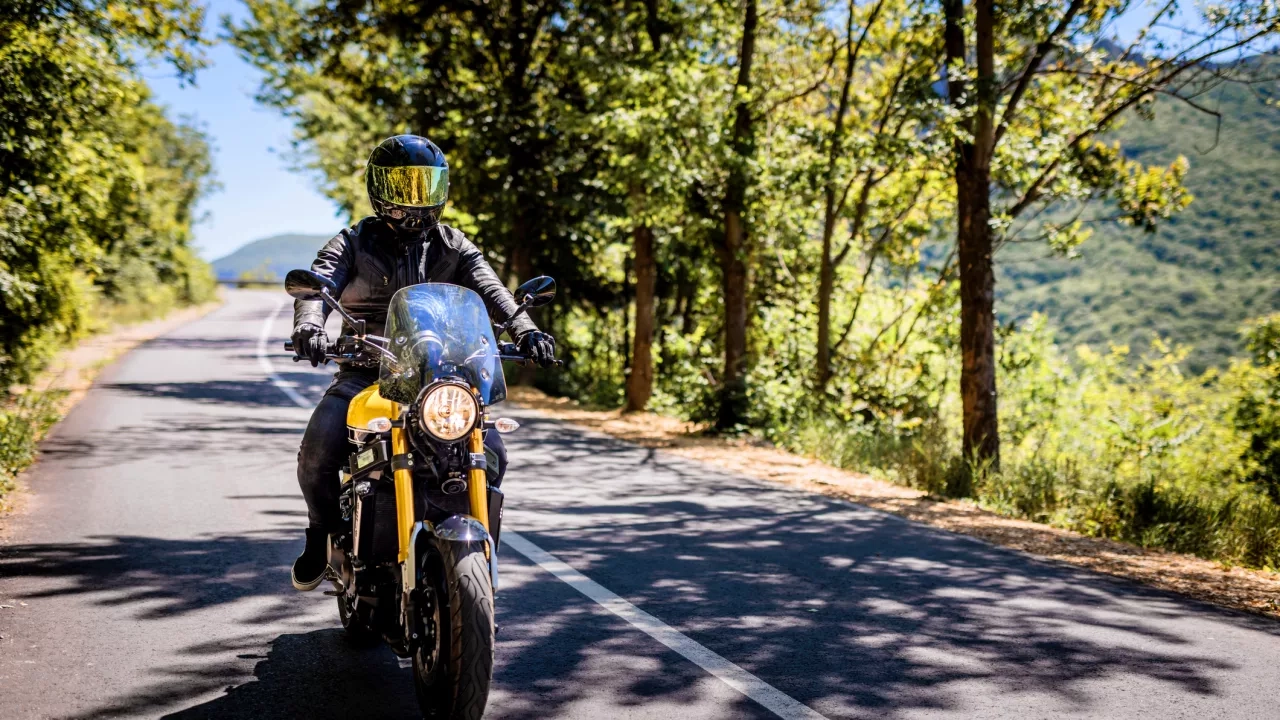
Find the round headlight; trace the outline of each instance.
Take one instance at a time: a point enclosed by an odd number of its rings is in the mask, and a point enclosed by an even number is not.
[[[450,384],[442,384],[427,392],[420,407],[419,424],[426,433],[441,441],[454,441],[463,437],[475,427],[479,412],[479,408],[471,392],[466,387]]]

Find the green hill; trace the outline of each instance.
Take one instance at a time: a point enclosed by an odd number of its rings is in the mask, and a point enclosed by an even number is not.
[[[1168,163],[1181,154],[1191,163],[1186,182],[1195,197],[1192,205],[1152,234],[1111,224],[1096,227],[1093,237],[1080,248],[1083,257],[1074,261],[1052,256],[1045,247],[1011,246],[1001,253],[1000,306],[1005,316],[1023,317],[1034,310],[1045,312],[1057,327],[1063,345],[1127,343],[1142,349],[1156,335],[1195,347],[1189,362],[1194,371],[1222,363],[1242,349],[1237,330],[1245,319],[1280,310],[1280,108],[1267,104],[1280,96],[1274,79],[1269,84],[1222,86],[1198,101],[1223,113],[1221,131],[1215,146],[1215,119],[1175,101],[1161,98],[1152,122],[1133,118],[1115,135],[1129,156],[1143,161]]]
[[[240,280],[249,277],[256,280],[271,281],[281,279],[290,269],[310,267],[318,251],[330,236],[286,234],[262,239],[247,244],[227,255],[212,262],[219,281],[223,282]]]

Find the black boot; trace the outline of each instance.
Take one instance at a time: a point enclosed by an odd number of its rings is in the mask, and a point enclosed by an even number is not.
[[[300,591],[309,591],[314,589],[324,580],[328,563],[328,535],[323,529],[308,527],[306,531],[306,544],[302,554],[294,561],[291,578],[293,586]]]

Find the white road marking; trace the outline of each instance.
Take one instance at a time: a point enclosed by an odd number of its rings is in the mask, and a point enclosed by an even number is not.
[[[759,678],[673,628],[589,578],[509,528],[503,535],[503,544],[510,547],[580,593],[657,641],[692,662],[731,687],[785,720],[827,720],[824,716],[775,688]],[[266,350],[274,320],[286,303],[282,300],[264,321],[257,347],[259,364],[271,382],[301,408],[312,409],[316,403],[308,400],[276,374]]]
[[[281,310],[287,303],[282,299],[267,317],[262,327],[257,344],[257,354],[260,367],[272,384],[278,388],[298,406],[305,409],[313,409],[317,402],[309,400],[296,391],[291,383],[283,380],[274,370],[267,353],[267,344],[271,338],[271,333],[275,318],[279,315]]]

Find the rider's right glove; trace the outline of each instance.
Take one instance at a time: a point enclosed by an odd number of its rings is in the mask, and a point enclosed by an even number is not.
[[[311,323],[302,323],[294,331],[292,338],[295,354],[301,357],[309,359],[314,368],[324,362],[328,341],[327,335],[321,327]]]
[[[530,330],[520,335],[516,340],[519,350],[535,363],[544,368],[555,364],[555,340],[550,334],[536,330]]]

